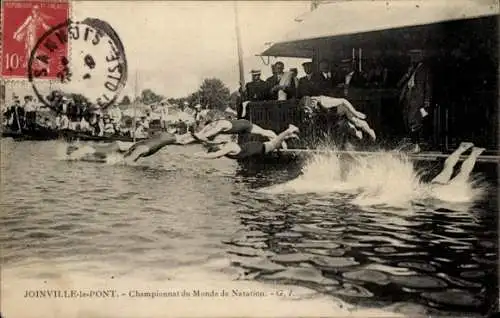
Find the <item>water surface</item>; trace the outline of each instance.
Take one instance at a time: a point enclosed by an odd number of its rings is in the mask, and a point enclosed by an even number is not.
[[[190,157],[199,147],[171,147],[132,166],[65,161],[60,158],[63,142],[17,142],[2,140],[2,248],[3,307],[7,317],[38,317],[42,307],[57,317],[154,317],[164,317],[167,310],[172,315],[227,315],[217,304],[240,315],[252,315],[256,307],[270,315],[350,314],[365,317],[374,311],[411,315],[478,315],[486,313],[495,297],[497,248],[496,187],[487,181],[465,184],[455,188],[429,189],[409,162],[386,155],[374,160],[363,160],[348,168],[334,156],[319,156],[303,163],[285,166],[255,166],[249,169],[225,159],[210,161]],[[23,298],[25,290],[64,289],[112,289],[124,295],[115,299],[71,299]],[[184,297],[130,298],[129,291],[192,291],[197,289],[205,292],[237,289],[266,295],[228,297]]]

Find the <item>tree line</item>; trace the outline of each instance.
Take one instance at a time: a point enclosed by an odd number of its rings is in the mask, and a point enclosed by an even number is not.
[[[175,104],[181,106],[182,108],[186,101],[191,108],[198,104],[202,105],[202,107],[210,109],[224,110],[228,107],[235,109],[237,104],[239,95],[237,91],[231,93],[228,87],[218,78],[206,78],[196,91],[184,97],[178,98],[168,98],[149,89],[144,89],[136,99],[135,102],[146,104],[151,104],[160,102],[166,100],[171,104]],[[130,105],[132,102],[129,96],[124,96],[119,105]]]

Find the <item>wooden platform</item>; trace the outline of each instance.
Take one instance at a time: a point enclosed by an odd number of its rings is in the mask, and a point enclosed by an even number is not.
[[[421,161],[439,161],[444,160],[450,155],[443,153],[435,152],[431,152],[409,153],[393,151],[394,152],[381,152],[359,151],[337,151],[333,152],[329,150],[311,149],[282,149],[278,152],[294,154],[300,155],[301,154],[307,155],[324,153],[325,154],[330,153],[334,153],[343,155],[356,156],[378,156],[383,155],[389,153],[396,155],[405,156],[412,160]],[[500,156],[496,155],[480,155],[476,162],[487,163],[500,163]],[[460,161],[465,160],[469,155],[463,155],[460,157]]]

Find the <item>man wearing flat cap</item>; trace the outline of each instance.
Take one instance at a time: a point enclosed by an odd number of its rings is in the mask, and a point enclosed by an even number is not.
[[[298,97],[299,99],[305,96],[314,96],[319,95],[318,90],[315,84],[313,77],[313,73],[312,62],[306,62],[302,64],[304,71],[306,75],[303,77],[299,79],[298,86]]]
[[[261,74],[261,70],[251,70],[252,81],[246,84],[245,88],[246,88],[244,96],[244,101],[258,101],[269,100],[268,96],[269,88],[266,82],[260,78]]]

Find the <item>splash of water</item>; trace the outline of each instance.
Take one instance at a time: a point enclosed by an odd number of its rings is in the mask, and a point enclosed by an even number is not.
[[[64,143],[58,143],[56,146],[55,150],[55,154],[54,159],[57,160],[69,160],[67,153],[68,144]]]
[[[56,149],[55,159],[63,161],[101,161],[97,160],[89,160],[88,158],[95,153],[95,149],[90,145],[82,144],[78,141],[71,145],[79,148],[71,153],[71,155],[68,155],[67,150],[69,145],[65,143],[63,144],[57,144]],[[124,164],[125,161],[122,155],[118,153],[111,153],[101,162],[110,165],[120,164]]]
[[[371,156],[361,157],[354,158],[356,162],[347,173],[346,182],[356,187],[360,192],[354,200],[353,203],[360,205],[370,205],[385,204],[395,206],[405,206],[410,202],[423,196],[423,185],[419,173],[415,171],[413,164],[408,158],[399,154],[380,151]]]
[[[400,207],[406,207],[413,202],[421,200],[432,199],[448,202],[468,202],[476,200],[482,196],[486,190],[485,184],[476,179],[466,182],[457,182],[446,185],[431,185],[423,182],[423,175],[416,170],[411,160],[402,153],[391,151],[377,151],[370,155],[351,155],[339,152],[333,148],[325,149],[314,155],[308,160],[302,170],[302,175],[295,179],[286,183],[263,189],[260,192],[271,193],[318,193],[339,192],[356,194],[352,203],[365,206],[374,205],[384,205]]]
[[[321,155],[315,155],[308,158],[305,165],[302,169],[302,174],[297,178],[286,183],[277,185],[262,189],[259,191],[261,192],[274,194],[279,193],[317,193],[344,192],[349,191],[348,184],[342,182],[342,167],[340,157],[335,151],[325,150],[329,148],[326,148]]]
[[[446,185],[437,185],[439,186],[428,185],[428,193],[429,197],[435,199],[446,202],[455,203],[462,203],[473,202],[482,198],[487,193],[489,188],[487,184],[481,179],[477,177],[471,177],[468,181],[462,182],[452,182]]]

